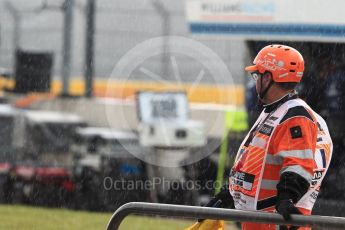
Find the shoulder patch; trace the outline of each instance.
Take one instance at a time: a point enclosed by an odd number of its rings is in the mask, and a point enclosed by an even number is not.
[[[300,126],[296,126],[291,128],[290,129],[291,138],[293,139],[300,138],[302,137],[302,131]]]
[[[314,122],[313,118],[312,117],[305,107],[301,106],[295,106],[297,107],[290,108],[282,119],[281,118],[280,124],[287,120],[287,119],[300,116],[305,117],[309,119]]]

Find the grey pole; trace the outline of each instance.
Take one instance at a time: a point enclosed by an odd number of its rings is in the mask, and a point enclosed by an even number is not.
[[[160,204],[137,202],[132,202],[124,205],[117,209],[109,221],[107,226],[107,230],[117,230],[125,217],[131,214],[154,215],[170,217],[188,218],[195,219],[232,220],[230,221],[247,222],[270,223],[281,225],[310,226],[319,226],[323,229],[344,229],[345,223],[345,218],[341,217],[321,216],[311,215],[313,216],[295,215],[291,215],[291,220],[285,221],[281,215],[274,213],[255,211],[247,211],[228,209],[178,205]]]
[[[94,43],[95,21],[95,1],[97,0],[89,0],[87,1],[86,12],[86,34],[85,51],[86,49],[85,58],[85,95],[87,97],[92,97],[93,90],[93,86],[94,64]]]
[[[69,84],[71,68],[71,62],[72,62],[71,58],[72,54],[71,49],[72,36],[73,22],[73,18],[74,0],[65,0],[64,5],[63,3],[64,19],[64,27],[63,40],[62,61],[62,81],[63,83],[62,96],[68,96],[69,92]]]
[[[15,70],[16,60],[16,53],[17,51],[20,47],[20,40],[21,32],[20,34],[21,26],[21,20],[22,18],[18,10],[13,6],[11,2],[7,1],[5,2],[5,6],[8,10],[12,16],[13,18],[14,27],[13,32],[13,40],[12,44],[13,48],[13,60],[12,65],[13,63],[13,70]]]
[[[13,18],[14,23],[13,38],[13,50],[17,50],[20,44],[20,33],[21,21],[21,17],[19,13],[10,2],[5,2],[6,6]]]
[[[152,4],[157,12],[161,17],[162,25],[162,36],[164,36],[163,44],[162,45],[163,50],[161,62],[162,73],[162,77],[165,79],[169,79],[170,75],[169,74],[169,69],[168,67],[170,62],[169,61],[169,48],[168,43],[169,43],[170,25],[170,16],[168,11],[161,0],[153,0]]]
[[[21,18],[19,14],[14,14],[13,17],[15,20],[14,24],[13,45],[13,50],[16,52],[19,48],[20,50],[20,43],[21,37],[20,39],[21,22]]]

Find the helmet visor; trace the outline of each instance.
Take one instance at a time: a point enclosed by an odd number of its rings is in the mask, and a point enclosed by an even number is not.
[[[255,65],[251,65],[253,66],[249,66],[245,67],[245,71],[249,72],[253,72],[258,71],[258,67]]]

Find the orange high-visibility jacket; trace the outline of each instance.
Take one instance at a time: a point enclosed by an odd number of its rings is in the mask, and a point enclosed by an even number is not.
[[[329,166],[331,158],[333,145],[325,121],[316,113],[302,100],[288,95],[274,105],[273,109],[266,108],[261,114],[258,119],[241,145],[236,157],[235,163],[231,171],[229,181],[229,190],[234,200],[236,209],[247,210],[258,210],[274,212],[277,199],[277,185],[282,174],[288,172],[296,173],[310,183],[308,191],[295,204],[303,214],[310,214],[317,197],[321,183]],[[262,229],[271,229],[266,225]],[[243,229],[252,229],[248,228],[243,227]]]

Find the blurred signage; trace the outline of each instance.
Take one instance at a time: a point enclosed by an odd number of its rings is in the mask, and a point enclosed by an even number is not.
[[[262,1],[257,1],[255,4],[251,3],[252,1],[235,0],[231,1],[221,1],[217,0],[207,1],[202,1],[192,0],[187,2],[187,10],[188,20],[192,22],[221,22],[219,23],[228,22],[246,22],[269,21],[273,21],[273,18],[275,9],[275,5],[274,1],[270,0]]]
[[[188,102],[186,94],[183,92],[146,92],[142,91],[137,94],[137,103],[139,114],[139,118],[141,122],[148,123],[154,123],[160,121],[184,121],[188,119]]]
[[[345,36],[345,15],[342,10],[345,6],[345,2],[340,0],[327,1],[321,0],[229,0],[186,0],[186,14],[191,32],[195,34],[223,34],[241,37],[248,39],[276,38],[281,39],[297,39],[316,40],[343,39]]]

